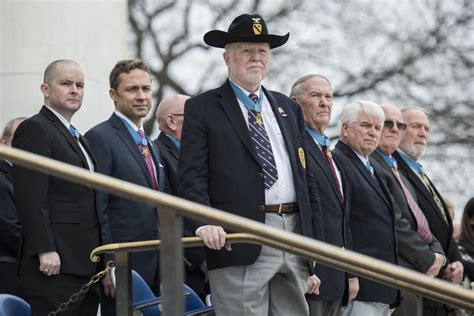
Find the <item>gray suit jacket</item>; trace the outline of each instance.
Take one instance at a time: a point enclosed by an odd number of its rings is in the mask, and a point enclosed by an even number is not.
[[[415,217],[409,207],[400,184],[379,152],[376,151],[371,154],[370,161],[389,191],[393,201],[393,205],[396,212],[396,225],[398,246],[399,264],[408,268],[416,270],[425,273],[433,263],[435,259],[434,253],[440,253],[444,255],[444,252],[438,240],[433,236],[433,242],[428,245],[417,233],[417,225]],[[408,181],[402,175],[402,180],[416,200],[416,195]]]

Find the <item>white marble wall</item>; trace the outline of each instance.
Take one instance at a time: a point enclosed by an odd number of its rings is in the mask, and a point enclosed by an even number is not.
[[[73,118],[73,123],[83,133],[91,127],[107,118],[113,110],[113,104],[108,95],[108,74],[118,59],[131,58],[127,43],[128,35],[127,0],[0,0],[0,128],[10,119],[17,116],[30,116],[38,112],[43,102],[40,86],[45,68],[49,63],[57,59],[73,59],[81,65],[85,74],[85,94],[82,108]]]

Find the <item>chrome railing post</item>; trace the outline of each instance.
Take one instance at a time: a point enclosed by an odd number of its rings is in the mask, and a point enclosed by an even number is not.
[[[116,289],[116,316],[132,316],[132,307],[131,303],[132,301],[132,285],[131,274],[130,259],[129,255],[127,251],[119,251],[115,253],[115,267]]]
[[[184,296],[182,284],[183,282],[183,271],[184,267],[183,260],[183,249],[181,240],[182,234],[182,220],[171,207],[158,207],[159,217],[159,229],[161,242],[160,255],[160,272],[162,283],[161,292],[163,300],[162,311],[165,316],[182,316],[184,313]]]

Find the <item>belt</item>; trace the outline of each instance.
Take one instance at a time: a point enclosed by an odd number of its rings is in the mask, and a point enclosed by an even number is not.
[[[264,205],[260,206],[260,210],[269,213],[275,213],[282,214],[280,213],[289,214],[296,213],[298,209],[298,207],[297,203],[285,203],[287,204],[268,205]]]

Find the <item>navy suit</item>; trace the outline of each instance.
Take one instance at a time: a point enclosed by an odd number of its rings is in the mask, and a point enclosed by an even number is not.
[[[167,180],[169,190],[164,190],[173,195],[177,195],[177,168],[179,152],[178,148],[169,138],[164,132],[161,132],[157,139],[153,141],[157,147],[158,147],[162,164],[163,164]],[[206,295],[205,284],[205,274],[198,268],[205,260],[205,255],[203,247],[184,248],[185,264],[185,283],[191,287],[196,293],[202,297]],[[184,217],[183,224],[183,236],[194,236],[194,233],[190,227],[188,220]]]
[[[395,226],[395,214],[387,191],[376,173],[372,176],[352,148],[339,140],[333,153],[345,175],[351,189],[351,201],[350,226],[354,251],[397,265],[397,250]],[[399,290],[364,278],[359,278],[360,290],[355,300],[371,302],[379,302],[387,304],[396,304]]]
[[[352,239],[349,225],[350,195],[350,189],[348,186],[343,172],[338,165],[338,169],[341,173],[342,187],[344,194],[344,200],[340,198],[338,185],[336,179],[328,162],[323,153],[309,133],[305,133],[308,155],[308,160],[312,161],[312,167],[320,198],[323,222],[325,241],[336,246],[352,249]],[[345,272],[320,264],[316,264],[315,271],[321,282],[320,291],[319,295],[311,295],[309,298],[319,300],[338,301],[342,300],[347,284],[347,276]],[[337,165],[337,161],[332,161]]]
[[[19,219],[22,226],[22,234],[19,261],[19,275],[20,285],[27,298],[33,302],[33,314],[46,314],[65,300],[91,277],[96,272],[97,264],[90,261],[89,256],[92,250],[100,245],[100,233],[98,211],[96,207],[96,193],[91,188],[26,168],[14,165],[13,170],[15,201]],[[76,166],[85,169],[89,168],[86,158],[80,147],[69,131],[56,115],[44,106],[38,114],[22,122],[17,129],[11,146]],[[53,277],[47,277],[39,271],[39,253],[57,251],[61,261],[60,274]],[[87,306],[71,306],[71,314],[85,315],[88,308],[97,310],[97,301],[92,298]],[[79,141],[94,162],[94,157],[83,137]],[[35,308],[37,296],[44,297]]]
[[[20,242],[21,227],[18,220],[14,200],[12,177],[11,172],[12,167],[5,159],[0,159],[0,281],[0,293],[9,293],[17,296],[20,294],[17,282],[16,269],[18,253]]]
[[[125,124],[117,115],[113,114],[110,118],[89,130],[85,135],[97,159],[96,171],[116,178],[152,189],[152,181],[145,160]],[[98,205],[103,223],[103,237],[104,243],[126,242],[159,239],[157,208],[149,204],[127,199],[103,192],[98,192]],[[148,251],[131,253],[131,267],[142,276],[149,286],[158,292],[159,286],[158,251]],[[164,187],[164,173],[160,163],[158,151],[153,143],[149,140],[149,148],[155,166],[160,192]]]
[[[185,106],[185,115],[178,166],[178,192],[181,197],[263,223],[265,219],[264,207],[265,203],[265,190],[262,170],[258,162],[247,125],[235,95],[227,80],[221,87],[209,91],[187,100]],[[271,106],[281,131],[290,162],[303,233],[305,236],[323,239],[322,223],[316,186],[311,174],[307,172],[303,163],[304,147],[304,124],[301,111],[298,106],[281,93],[270,91],[262,88]],[[232,251],[221,250],[217,251],[206,248],[207,265],[209,270],[232,266],[249,265],[255,262],[260,254],[261,246],[252,244],[232,245]],[[193,230],[203,224],[194,222]]]

